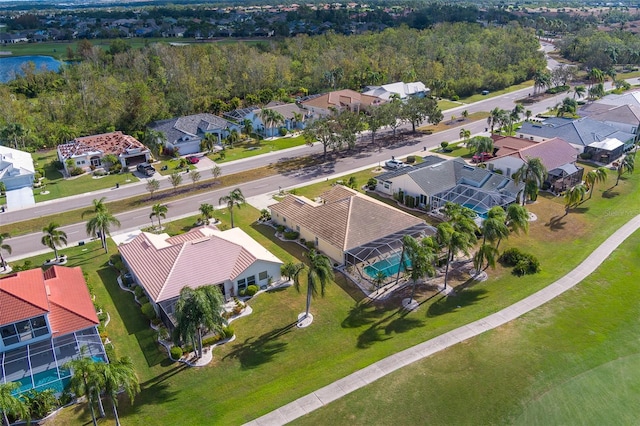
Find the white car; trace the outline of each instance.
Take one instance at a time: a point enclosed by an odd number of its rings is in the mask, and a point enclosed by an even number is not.
[[[390,169],[397,169],[405,166],[405,164],[401,161],[393,159],[385,162],[385,167],[389,168]]]

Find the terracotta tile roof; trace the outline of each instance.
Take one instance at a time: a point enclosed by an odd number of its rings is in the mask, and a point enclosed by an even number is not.
[[[94,153],[101,153],[102,155],[113,154],[117,156],[128,153],[128,151],[139,150],[142,152],[147,151],[146,147],[134,137],[124,134],[119,130],[114,132],[83,137],[79,137],[70,142],[58,146],[58,150],[64,158],[69,158],[73,156],[79,156]]]
[[[302,104],[322,108],[336,107],[336,108],[349,106],[359,104],[365,106],[374,105],[383,102],[380,98],[374,96],[366,95],[360,93],[349,89],[342,90],[326,93],[322,95],[302,102]]]
[[[288,195],[280,202],[271,206],[272,212],[276,212],[309,231],[334,246],[344,251],[381,238],[410,227],[424,222],[416,217],[343,186],[338,185],[320,196],[325,203],[315,203],[300,197]]]
[[[536,144],[537,142],[532,141],[527,139],[507,136],[492,135],[491,137],[494,142],[494,148],[498,148],[495,153],[495,157],[499,157],[504,155],[508,155],[518,151],[522,149]]]
[[[281,263],[279,259],[270,253],[238,228],[225,231],[220,231],[213,227],[204,226],[170,238],[167,234],[156,235],[143,232],[130,242],[119,246],[120,253],[154,302],[161,302],[178,296],[181,289],[185,286],[197,288],[203,285],[221,283],[229,280],[233,280],[257,260]]]
[[[18,272],[0,280],[0,324],[6,324],[48,313],[49,322],[54,337],[100,324],[80,267],[70,268],[55,266],[44,272],[40,269]]]

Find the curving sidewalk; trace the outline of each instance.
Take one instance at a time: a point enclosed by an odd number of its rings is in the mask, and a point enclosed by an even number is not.
[[[640,215],[633,218],[614,233],[599,246],[581,263],[577,267],[555,282],[520,301],[493,314],[385,358],[279,408],[245,424],[250,426],[282,425],[301,417],[374,381],[401,368],[463,341],[500,326],[529,312],[572,288],[597,269],[622,242],[640,227]]]

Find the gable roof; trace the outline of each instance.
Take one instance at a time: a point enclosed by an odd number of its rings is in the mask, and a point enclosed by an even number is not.
[[[157,235],[143,232],[131,241],[118,246],[120,253],[154,302],[159,302],[177,297],[184,285],[195,289],[203,285],[220,283],[234,279],[258,260],[269,262],[282,263],[279,259],[237,227],[224,231],[220,231],[214,227],[204,226],[192,230],[186,233],[171,237],[166,234]]]
[[[532,145],[536,144],[537,142],[522,138],[518,138],[509,136],[502,136],[494,134],[491,137],[493,140],[495,150],[494,157],[500,157],[516,153],[521,150]]]
[[[229,127],[235,127],[238,125],[221,117],[207,113],[202,113],[153,122],[149,126],[150,128],[165,134],[167,141],[172,142],[183,140],[192,140],[207,132],[218,131],[222,131]]]
[[[434,155],[424,156],[422,162],[411,166],[412,167],[403,167],[391,170],[376,176],[376,180],[381,181],[388,181],[396,176],[400,176],[406,174],[411,171],[426,167],[446,161],[445,159]]]
[[[46,271],[39,269],[18,272],[0,279],[0,325],[7,324],[49,313],[48,317],[52,333],[54,337],[100,324],[80,267],[69,268],[60,266],[54,266]]]
[[[594,104],[593,105],[599,105],[600,108],[593,107],[589,108],[581,109],[581,112],[587,112],[588,116],[593,119],[598,121],[605,122],[622,123],[637,126],[640,122],[640,106],[626,104],[617,106],[602,104]]]
[[[123,154],[127,154],[131,151],[148,151],[146,147],[134,137],[123,133],[120,131],[113,132],[76,138],[72,141],[58,146],[58,150],[63,158],[70,158],[76,156],[81,156],[94,153],[103,155],[112,154],[118,156]]]
[[[640,90],[633,90],[627,92],[623,94],[611,94],[606,96],[602,98],[599,102],[610,105],[632,105],[640,108]]]
[[[518,158],[525,162],[530,158],[539,158],[547,170],[551,170],[568,163],[574,163],[577,159],[578,151],[566,141],[560,138],[554,138],[542,142],[530,144],[517,151],[489,160],[489,162],[508,156]]]
[[[363,94],[377,97],[388,101],[396,93],[402,100],[410,96],[419,93],[423,93],[428,90],[424,84],[424,83],[418,81],[409,83],[399,82],[392,83],[379,86],[367,86]]]
[[[577,120],[573,120],[560,118],[550,118],[541,123],[524,122],[518,133],[546,138],[550,139],[556,137],[563,139],[572,144],[577,145],[586,146],[593,142],[603,140],[615,133],[622,133],[628,135],[627,137],[620,135],[619,139],[626,141],[635,136],[632,134],[627,134],[619,131],[613,127],[602,122],[594,120],[588,117],[584,117]]]
[[[352,105],[360,105],[367,106],[381,103],[381,99],[377,97],[363,94],[349,89],[344,89],[327,93],[302,101],[302,104],[325,109],[332,107],[340,108],[341,107],[348,107]]]
[[[419,224],[424,224],[422,220],[342,185],[338,185],[320,196],[324,203],[316,203],[307,199],[288,194],[281,202],[270,206],[271,210],[307,229],[319,238],[325,240],[333,246],[345,251],[376,240]]]

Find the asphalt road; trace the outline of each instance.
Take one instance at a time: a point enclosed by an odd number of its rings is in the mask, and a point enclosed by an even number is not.
[[[405,144],[396,143],[378,150],[367,151],[326,163],[322,166],[299,170],[245,183],[239,186],[246,198],[273,192],[280,188],[287,188],[305,185],[316,179],[325,179],[337,174],[346,174],[360,168],[371,167],[382,164],[393,156],[399,158],[438,146],[443,141],[455,141],[459,139],[460,128],[468,129],[473,134],[484,133],[487,126],[485,120],[468,123],[462,122],[448,130],[431,135],[424,135]],[[94,198],[106,197],[108,202],[148,193],[143,180],[141,183],[124,185],[117,189],[113,188],[38,204],[34,207],[10,212],[0,213],[0,224],[8,224],[48,215],[63,214],[65,211],[89,207]],[[288,158],[322,152],[322,146],[316,143],[313,147],[305,146],[258,156],[234,162],[220,164],[223,175],[243,172]],[[231,188],[221,188],[202,194],[190,196],[168,203],[167,221],[197,213],[199,205],[206,202],[217,207],[219,198],[227,194]],[[507,94],[490,98],[471,104],[464,105],[444,112],[445,122],[453,115],[460,117],[462,111],[466,110],[470,113],[490,110],[497,107],[507,110],[513,109],[516,100],[528,96],[532,87]],[[11,262],[34,254],[50,251],[41,244],[41,232],[27,235],[13,237],[7,242],[12,248],[12,255],[5,258]],[[114,234],[151,225],[149,218],[150,208],[146,207],[116,215],[122,224],[120,229],[112,230]],[[76,245],[80,241],[86,241],[85,222],[61,227],[67,233],[69,245]],[[534,115],[545,111],[559,103],[567,94],[561,94],[526,106]],[[172,188],[167,178],[159,179],[161,189]],[[207,171],[203,171],[203,177],[208,178]]]

